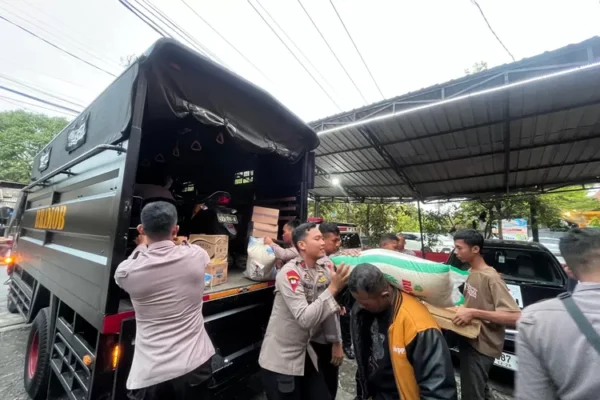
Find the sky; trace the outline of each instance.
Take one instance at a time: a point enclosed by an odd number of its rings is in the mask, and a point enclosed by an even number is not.
[[[198,47],[231,70],[267,90],[307,122],[463,76],[464,70],[479,61],[485,61],[491,67],[513,61],[491,33],[472,0],[214,0],[123,0],[140,7],[155,7],[186,31],[191,39],[188,44]],[[0,85],[19,90],[75,110],[83,109],[123,70],[125,58],[144,52],[160,36],[116,0],[0,0],[0,15],[86,61],[79,61],[0,18]],[[562,47],[600,34],[600,2],[596,0],[478,0],[480,5],[497,34],[517,60]],[[47,114],[72,118],[74,114],[56,110],[0,89],[0,110],[24,108]],[[371,73],[371,77],[335,12],[339,13]],[[260,16],[269,22],[295,55],[283,44]]]

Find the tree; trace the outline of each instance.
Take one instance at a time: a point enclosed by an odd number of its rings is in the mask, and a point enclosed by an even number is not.
[[[600,228],[600,220],[596,217],[595,217],[591,219],[588,224],[588,227],[599,228]]]
[[[466,68],[464,69],[465,75],[469,75],[477,73],[488,69],[488,65],[486,61],[478,61],[473,64],[470,68]]]
[[[31,175],[33,158],[50,140],[68,124],[67,120],[63,118],[53,117],[21,111],[0,112],[0,180],[6,180],[18,182],[28,182]]]

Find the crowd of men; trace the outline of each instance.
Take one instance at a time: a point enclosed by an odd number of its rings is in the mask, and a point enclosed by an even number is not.
[[[462,400],[492,399],[487,378],[494,361],[502,352],[505,327],[519,326],[517,353],[520,365],[516,381],[516,399],[593,399],[600,391],[600,380],[595,379],[595,367],[600,366],[600,314],[596,307],[600,294],[600,230],[574,230],[561,240],[561,251],[572,273],[580,281],[574,293],[527,307],[522,314],[499,274],[483,258],[484,239],[476,230],[461,230],[454,235],[456,257],[470,266],[470,273],[463,290],[465,305],[457,308],[454,323],[458,326],[481,320],[481,333],[476,339],[446,337],[420,300],[390,285],[380,270],[371,264],[361,264],[352,269],[344,264],[334,267],[329,257],[340,252],[340,232],[336,225],[289,222],[284,229],[285,248],[266,239],[283,265],[276,275],[274,304],[259,356],[262,384],[269,400],[336,399],[339,368],[345,356],[356,359],[357,399],[458,399],[457,388],[448,342],[455,339],[459,347],[461,395]],[[200,399],[209,397],[207,385],[211,376],[211,359],[215,351],[204,327],[202,304],[205,268],[210,259],[202,248],[184,243],[178,246],[172,242],[178,231],[176,208],[168,202],[153,202],[142,209],[137,249],[115,272],[116,283],[129,293],[136,312],[137,330],[133,362],[127,384],[132,399]],[[402,237],[391,234],[381,237],[380,248],[408,253]]]

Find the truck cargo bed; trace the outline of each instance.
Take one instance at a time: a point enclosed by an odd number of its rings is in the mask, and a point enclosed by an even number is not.
[[[206,287],[204,293],[204,301],[214,300],[220,298],[248,292],[274,286],[274,281],[262,282],[252,281],[244,276],[244,271],[239,269],[232,268],[228,270],[228,278],[226,283],[211,287]],[[122,299],[119,306],[119,313],[125,312],[134,310],[130,299]]]
[[[245,287],[249,287],[256,284],[267,283],[265,282],[259,282],[253,281],[249,279],[244,276],[244,270],[239,269],[235,268],[229,268],[228,273],[227,282],[216,286],[210,287],[207,286],[205,289],[205,294],[211,294],[231,289],[237,289]]]

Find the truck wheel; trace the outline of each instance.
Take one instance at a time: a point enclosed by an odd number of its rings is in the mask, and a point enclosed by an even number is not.
[[[11,299],[9,295],[7,298],[7,309],[10,313],[15,314],[19,312],[17,306]]]
[[[24,386],[26,391],[32,400],[41,400],[46,399],[48,387],[48,382],[50,370],[50,348],[51,336],[49,330],[50,323],[49,318],[49,308],[44,308],[38,313],[31,326],[27,342],[27,347],[24,366]]]

